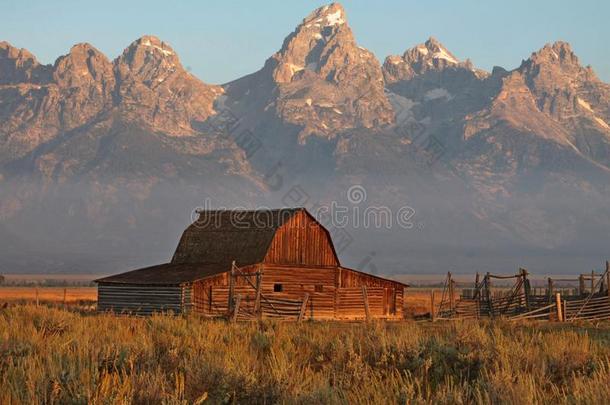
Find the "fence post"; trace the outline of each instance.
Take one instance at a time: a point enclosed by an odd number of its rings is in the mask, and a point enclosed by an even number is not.
[[[231,270],[229,276],[230,277],[229,284],[228,308],[228,314],[231,314],[233,309],[233,301],[235,276],[234,275],[235,261],[233,261],[231,266]]]
[[[448,273],[449,277],[449,292],[450,310],[451,316],[453,316],[454,310],[454,282],[452,278],[451,272]]]
[[[435,320],[435,302],[434,304],[435,298],[435,292],[433,289],[431,292],[430,302],[431,302],[430,312],[431,316],[431,321],[434,322]]]
[[[528,271],[525,269],[521,268],[520,271],[521,271],[523,286],[525,297],[525,303],[527,311],[530,311],[530,300],[531,290],[530,283],[528,277]]]
[[[581,275],[579,275],[579,294],[580,296],[584,295],[585,284],[584,281],[584,277],[581,273]]]
[[[608,261],[606,261],[606,277],[607,283],[606,281],[607,289],[607,294],[609,298],[610,296],[610,262]]]
[[[476,271],[475,280],[475,289],[474,298],[476,299],[476,303],[477,319],[481,318],[480,317],[480,310],[481,312],[480,304],[481,298],[479,280],[480,280],[478,271],[477,273]]]
[[[548,280],[548,295],[549,305],[552,301],[553,293],[553,282],[551,277],[549,277]]]
[[[261,274],[260,269],[259,269],[256,274],[256,286],[255,307],[255,314],[260,318],[262,318],[261,295]]]
[[[489,308],[489,314],[491,318],[494,318],[494,313],[492,301],[491,296],[491,290],[490,292],[491,286],[491,276],[490,278],[491,273],[487,272],[485,277],[484,280],[486,292],[486,298]]]
[[[368,295],[366,285],[363,285],[362,287],[362,291],[364,303],[366,319],[368,322],[370,319],[370,310],[369,306]]]
[[[591,272],[591,294],[595,293],[594,292],[595,284],[595,273],[593,269]]]
[[[237,294],[234,309],[232,316],[232,320],[234,323],[237,319],[238,314],[241,301],[241,294]]]
[[[299,312],[298,322],[300,322],[304,319],[307,305],[308,301],[309,295],[308,293],[305,293],[303,300],[301,304],[300,313]]]
[[[562,306],[561,297],[560,293],[556,293],[556,302],[557,318],[558,322],[563,322],[563,317]]]

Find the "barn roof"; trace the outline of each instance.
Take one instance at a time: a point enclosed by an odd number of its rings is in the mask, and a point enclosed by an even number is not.
[[[179,285],[222,273],[231,270],[226,265],[214,263],[184,264],[177,264],[168,263],[135,270],[95,280],[95,282],[102,283],[129,284],[152,285]]]
[[[188,227],[183,234],[171,262],[172,264],[216,263],[230,265],[234,260],[239,267],[262,262],[277,230],[296,213],[305,209],[301,208],[285,208],[283,209],[247,211],[225,210],[201,211],[198,220]]]

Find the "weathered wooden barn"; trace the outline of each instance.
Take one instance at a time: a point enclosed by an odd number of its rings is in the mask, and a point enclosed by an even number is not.
[[[190,312],[212,317],[227,316],[239,319],[266,317],[305,319],[329,319],[402,318],[404,284],[341,266],[328,231],[303,208],[248,211],[202,211],[197,221],[187,228],[170,263],[136,270],[96,280],[98,284],[98,310],[142,314],[148,314],[159,311]]]

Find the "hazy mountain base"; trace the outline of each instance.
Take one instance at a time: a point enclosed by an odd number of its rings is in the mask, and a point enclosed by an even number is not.
[[[588,327],[562,324],[510,323],[383,323],[363,324],[315,323],[259,323],[233,324],[167,316],[156,316],[146,319],[100,315],[84,316],[42,307],[22,306],[3,310],[0,319],[0,403],[169,403],[409,403],[462,404],[514,403],[601,404],[610,402],[610,330],[607,324]]]
[[[576,274],[602,266],[607,254],[607,228],[610,218],[605,198],[595,193],[585,194],[567,184],[557,182],[534,191],[499,199],[492,204],[468,193],[468,188],[456,192],[455,180],[426,187],[415,186],[419,178],[410,183],[386,176],[359,181],[366,193],[366,201],[355,205],[345,197],[353,178],[328,179],[325,185],[316,176],[310,181],[302,174],[293,178],[285,173],[281,189],[263,191],[249,188],[237,179],[225,178],[223,183],[186,181],[151,180],[148,184],[103,180],[92,183],[49,185],[21,183],[0,191],[17,189],[28,196],[18,214],[4,221],[0,230],[1,273],[64,272],[110,273],[169,260],[184,228],[193,220],[195,207],[243,207],[248,208],[302,205],[315,212],[320,206],[331,207],[333,203],[329,196],[339,196],[335,203],[347,209],[346,226],[342,227],[325,216],[319,219],[331,230],[343,264],[378,274],[464,272],[485,271],[511,273],[523,265],[536,275],[565,273]],[[413,210],[406,223],[398,223],[397,215],[404,206]],[[370,214],[369,207],[387,207],[391,217]],[[9,204],[12,197],[8,196],[2,201]]]

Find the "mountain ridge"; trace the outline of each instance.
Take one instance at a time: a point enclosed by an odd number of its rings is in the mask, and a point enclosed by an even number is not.
[[[360,239],[346,256],[356,261],[367,243],[380,251],[400,251],[401,240],[425,249],[466,245],[462,251],[483,251],[493,245],[518,252],[524,241],[534,249],[559,251],[600,234],[610,225],[610,214],[603,203],[610,194],[610,86],[597,78],[592,68],[582,66],[569,44],[559,41],[535,51],[515,69],[494,68],[490,73],[477,68],[467,59],[462,61],[434,37],[380,63],[373,53],[357,45],[343,6],[336,3],[318,8],[302,20],[258,71],[222,85],[206,84],[188,72],[171,46],[155,36],[145,35],[135,40],[112,61],[89,43],[76,44],[51,65],[41,65],[29,51],[0,42],[0,213],[7,238],[15,238],[31,252],[46,244],[60,250],[112,252],[130,263],[138,263],[129,254],[151,258],[150,245],[160,254],[171,247],[174,235],[163,235],[162,229],[176,230],[190,219],[186,212],[211,197],[215,205],[236,206],[285,205],[288,192],[297,186],[322,203],[336,202],[353,183],[366,187],[371,205],[413,205],[426,224],[419,231],[379,230],[352,230]],[[469,232],[470,238],[455,239],[443,229]],[[578,208],[583,205],[599,219],[595,224]],[[398,272],[400,258],[389,258],[387,267]],[[557,195],[575,202],[558,206]],[[57,254],[49,268],[59,268]],[[277,186],[269,179],[281,178]]]

